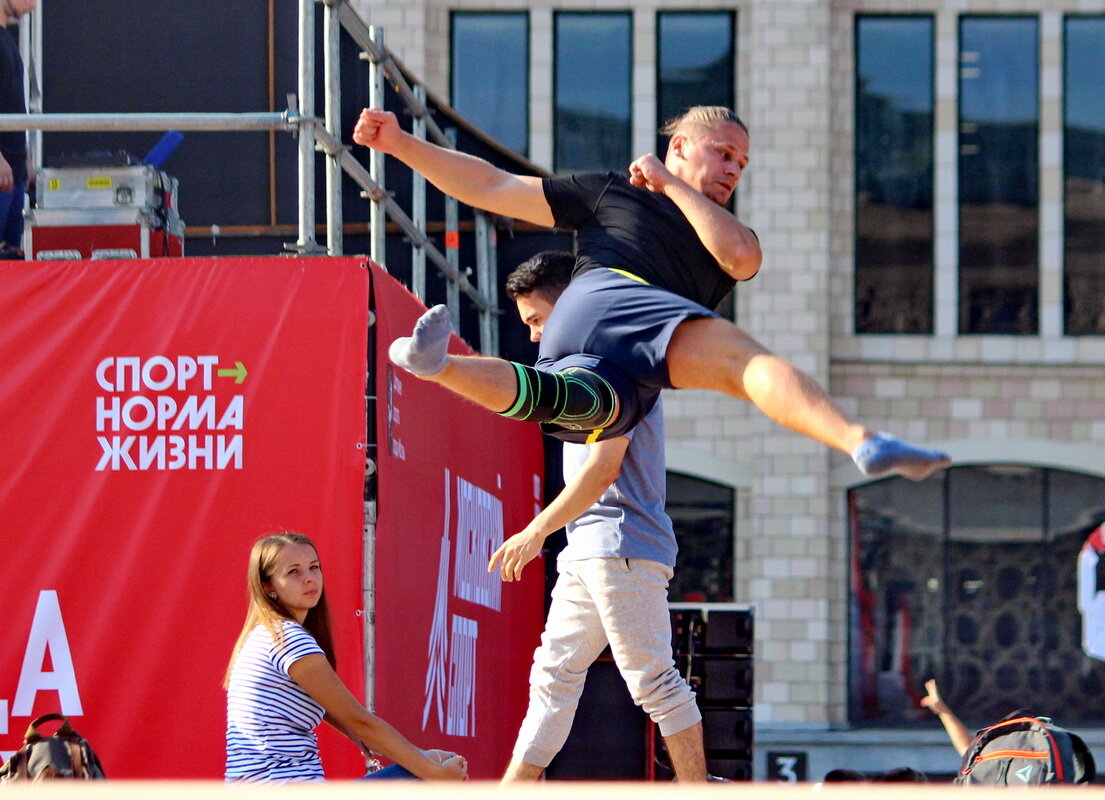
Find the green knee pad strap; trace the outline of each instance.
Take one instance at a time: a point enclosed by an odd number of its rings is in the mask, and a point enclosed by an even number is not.
[[[518,383],[518,394],[514,404],[500,415],[513,419],[555,424],[572,430],[602,430],[614,420],[617,402],[613,387],[603,378],[592,371],[576,367],[570,367],[560,372],[546,372],[521,364],[513,363]]]

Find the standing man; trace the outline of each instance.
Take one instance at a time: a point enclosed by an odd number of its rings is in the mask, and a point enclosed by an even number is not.
[[[609,172],[545,179],[510,174],[481,159],[426,143],[402,131],[393,113],[365,108],[352,135],[355,142],[395,156],[445,192],[474,207],[538,224],[576,230],[578,251],[573,279],[542,337],[537,369],[497,359],[449,356],[446,350],[452,324],[444,307],[431,309],[419,322],[412,336],[395,341],[389,354],[394,362],[418,376],[438,383],[497,413],[556,426],[560,437],[596,441],[626,433],[649,412],[663,388],[710,388],[751,402],[775,422],[851,455],[858,467],[871,478],[896,473],[918,480],[951,462],[947,456],[868,429],[847,417],[811,378],[711,311],[737,281],[754,277],[763,259],[757,237],[725,208],[750,158],[747,126],[727,107],[694,107],[664,128],[672,136],[664,163],[649,153],[630,164],[629,178]]]
[[[495,551],[489,562],[489,572],[499,565],[502,581],[517,580],[551,533],[566,525],[568,542],[558,559],[558,576],[541,642],[534,655],[530,679],[530,701],[504,781],[537,780],[567,739],[589,668],[607,644],[636,704],[645,708],[663,735],[679,781],[707,781],[701,719],[693,691],[674,667],[667,589],[675,563],[677,545],[671,521],[665,511],[666,480],[662,408],[658,402],[631,432],[591,444],[564,444],[565,488],[542,512]],[[534,341],[540,341],[550,312],[569,282],[575,259],[567,252],[543,252],[521,265],[509,276],[506,287]]]
[[[0,260],[24,259],[22,244],[24,199],[29,176],[27,139],[24,131],[0,131]],[[7,26],[16,23],[22,16],[36,9],[37,0],[0,0],[0,114],[27,114],[24,90],[24,67],[17,43],[8,31]]]

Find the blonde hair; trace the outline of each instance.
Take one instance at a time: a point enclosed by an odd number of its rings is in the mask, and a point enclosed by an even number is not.
[[[747,126],[730,108],[723,106],[694,106],[689,108],[681,114],[667,121],[660,129],[661,134],[672,136],[686,127],[710,127],[719,123],[734,123],[743,129],[746,133],[750,133]]]
[[[236,658],[249,636],[258,625],[264,625],[277,647],[283,646],[285,620],[297,621],[278,599],[270,596],[265,584],[271,581],[277,558],[282,550],[289,545],[304,544],[318,552],[314,544],[307,536],[298,533],[284,532],[266,536],[255,542],[250,552],[247,579],[249,601],[246,618],[241,632],[234,646],[224,679],[223,686],[227,688]],[[332,667],[336,667],[329,613],[324,584],[318,603],[308,611],[302,625],[314,638],[323,651]]]

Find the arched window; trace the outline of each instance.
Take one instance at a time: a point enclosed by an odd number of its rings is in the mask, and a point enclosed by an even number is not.
[[[732,487],[704,479],[669,471],[667,475],[667,512],[672,519],[679,546],[675,575],[669,587],[669,601],[674,602],[726,602],[734,600],[735,491]]]
[[[859,486],[848,493],[852,549],[850,673],[850,719],[857,724],[901,724],[930,717],[919,705],[925,679],[937,678],[944,698],[969,726],[988,725],[1018,707],[1054,717],[1062,724],[1105,723],[1105,705],[1086,701],[1105,692],[1105,652],[1092,657],[1083,648],[1084,621],[1102,615],[1090,607],[1099,593],[1105,599],[1105,548],[1099,528],[1105,520],[1105,479],[1072,471],[1015,464],[952,467],[941,478],[915,483],[897,477]]]

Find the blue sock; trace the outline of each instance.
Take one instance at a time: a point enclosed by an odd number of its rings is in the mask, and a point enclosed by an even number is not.
[[[852,454],[853,459],[859,469],[869,477],[880,477],[892,474],[899,474],[912,480],[922,480],[936,470],[951,465],[951,459],[946,453],[916,446],[888,433],[877,433],[862,443]]]
[[[393,363],[416,375],[427,377],[440,373],[447,365],[449,339],[452,332],[452,320],[446,305],[437,305],[424,313],[417,322],[411,336],[398,338],[389,347],[389,357]]]

